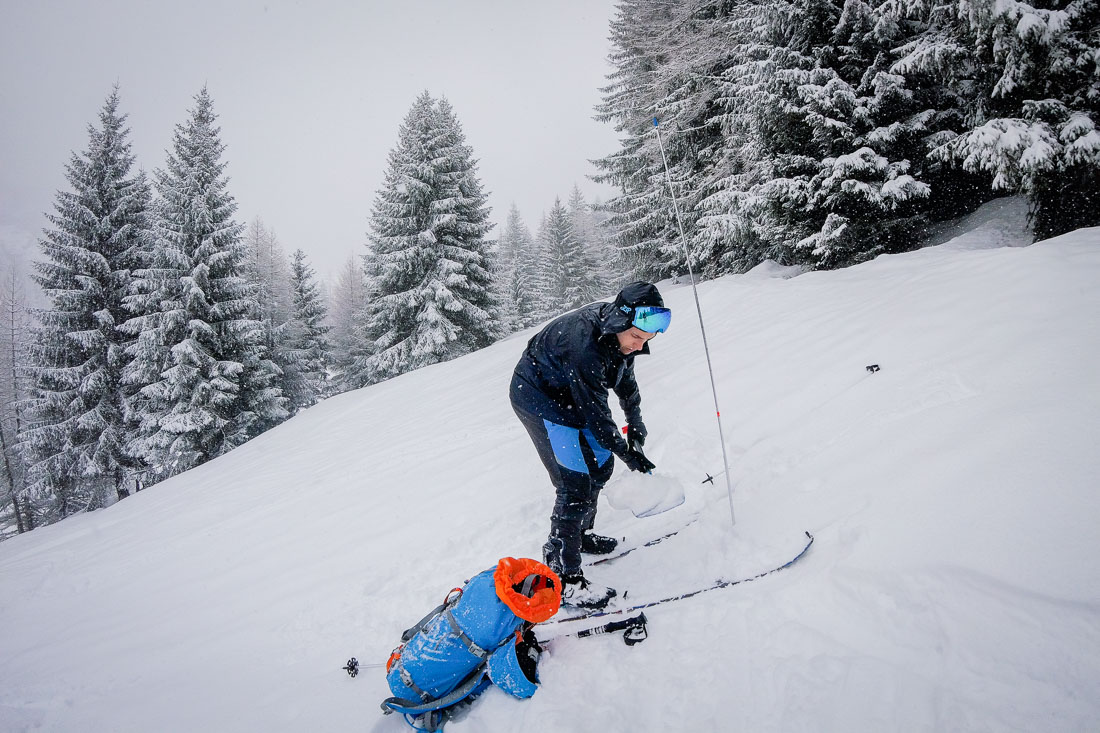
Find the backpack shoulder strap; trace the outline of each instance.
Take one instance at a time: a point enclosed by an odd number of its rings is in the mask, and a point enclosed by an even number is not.
[[[438,606],[427,614],[418,622],[413,626],[403,632],[401,637],[402,643],[407,643],[436,617],[446,609],[447,604],[445,603]]]
[[[438,606],[428,613],[416,624],[403,632],[401,638],[403,643],[407,643],[411,639],[440,614],[459,601],[463,591],[463,588],[454,588],[448,594],[443,603]]]

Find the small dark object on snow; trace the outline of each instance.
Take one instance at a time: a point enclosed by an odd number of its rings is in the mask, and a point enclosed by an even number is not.
[[[877,364],[873,364],[865,367],[866,371],[872,373],[880,371],[880,366]]]
[[[343,669],[353,678],[357,676],[359,669],[359,664],[356,658],[352,657],[354,658],[349,659],[346,665]]]

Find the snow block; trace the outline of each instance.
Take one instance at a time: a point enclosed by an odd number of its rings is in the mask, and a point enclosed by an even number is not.
[[[678,477],[658,472],[647,474],[629,472],[613,478],[602,491],[614,509],[628,509],[638,518],[648,517],[665,512],[684,503],[686,494],[683,483]]]

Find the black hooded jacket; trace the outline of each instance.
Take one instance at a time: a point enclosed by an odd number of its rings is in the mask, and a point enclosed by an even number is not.
[[[513,404],[527,412],[560,425],[591,430],[599,444],[617,455],[626,455],[627,445],[618,429],[608,402],[608,390],[615,391],[629,424],[636,426],[644,433],[640,408],[640,394],[633,370],[635,355],[651,353],[648,343],[639,351],[627,356],[621,353],[616,335],[630,327],[633,317],[633,307],[643,305],[664,306],[656,287],[648,283],[638,282],[625,287],[613,303],[596,303],[566,314],[552,321],[530,340],[514,372],[510,394]]]

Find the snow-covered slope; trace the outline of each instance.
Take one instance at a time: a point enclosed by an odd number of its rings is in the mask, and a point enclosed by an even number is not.
[[[491,689],[451,731],[1085,731],[1100,728],[1100,491],[1100,231],[1094,228],[1026,247],[985,248],[980,236],[843,270],[796,276],[775,267],[700,285],[731,462],[737,525],[731,527],[724,482],[696,483],[722,467],[713,408],[690,286],[662,285],[677,318],[638,366],[652,459],[691,484],[684,506],[647,520],[603,504],[596,529],[648,537],[700,513],[701,519],[673,539],[590,573],[641,600],[759,571],[794,554],[809,529],[818,541],[802,563],[763,580],[650,610],[650,640],[630,649],[613,637],[557,640],[541,665],[542,690],[524,703]],[[7,731],[399,731],[404,724],[377,709],[387,690],[377,669],[349,679],[340,668],[347,657],[383,662],[400,634],[454,586],[505,555],[538,557],[553,498],[547,479],[507,400],[507,380],[528,335],[521,333],[482,352],[327,401],[225,457],[103,510],[0,543],[0,729]]]

